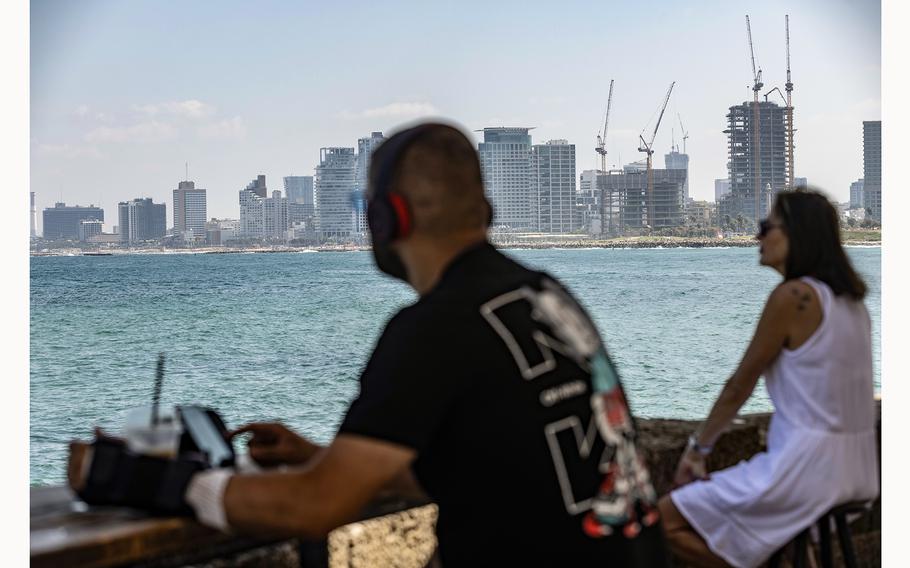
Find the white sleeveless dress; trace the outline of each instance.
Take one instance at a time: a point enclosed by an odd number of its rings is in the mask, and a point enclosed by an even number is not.
[[[763,375],[775,410],[770,422],[766,451],[721,472],[712,473],[710,480],[693,482],[670,493],[673,503],[718,556],[737,568],[757,566],[836,504],[878,497],[879,485],[876,445],[870,318],[864,304],[844,296],[836,297],[826,283],[807,277],[800,279],[814,288],[823,311],[821,325],[807,341],[795,350],[784,349]]]

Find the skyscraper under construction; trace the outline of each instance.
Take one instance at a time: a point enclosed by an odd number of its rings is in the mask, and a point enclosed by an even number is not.
[[[724,131],[728,136],[728,171],[731,190],[718,201],[718,212],[720,216],[729,215],[732,219],[740,215],[754,222],[767,216],[776,193],[792,185],[788,178],[787,127],[787,108],[768,101],[758,103],[757,113],[754,101],[731,107],[727,116],[728,127]]]

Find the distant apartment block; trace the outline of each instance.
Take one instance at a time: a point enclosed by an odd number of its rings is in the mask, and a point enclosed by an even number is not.
[[[316,228],[320,239],[349,238],[354,230],[352,198],[356,185],[356,158],[353,147],[327,147],[320,149],[320,162],[316,168],[314,180],[314,193]]]
[[[313,176],[288,176],[283,178],[285,194],[289,204],[306,204],[313,205]]]
[[[665,161],[665,169],[669,170],[672,169],[684,170],[687,172],[685,185],[684,188],[684,197],[687,201],[689,197],[688,169],[689,167],[689,154],[681,153],[676,149],[672,149],[671,152],[664,155]]]
[[[714,225],[716,221],[716,203],[711,201],[704,201],[690,200],[686,202],[685,211],[685,223],[690,226],[703,227],[708,227]]]
[[[173,224],[175,232],[182,234],[188,234],[197,239],[203,239],[205,235],[205,225],[207,217],[206,200],[206,190],[202,188],[196,188],[193,181],[181,181],[173,192]]]
[[[597,184],[598,174],[598,170],[583,170],[579,177],[579,182],[576,194],[576,205],[579,227],[585,229],[591,234],[600,234],[600,195]]]
[[[850,186],[850,195],[849,208],[851,209],[864,208],[864,203],[863,195],[864,191],[864,179],[861,178],[856,181],[852,182]]]
[[[260,175],[244,189],[239,192],[240,216],[240,238],[251,239],[276,239],[285,240],[288,224],[288,206],[287,199],[281,195],[280,191],[273,191],[271,198],[260,194],[267,192],[265,176]]]
[[[256,179],[252,180],[247,186],[245,190],[251,192],[259,197],[263,198],[267,198],[266,175],[258,175]]]
[[[719,202],[723,196],[729,193],[731,189],[730,179],[714,179],[714,189],[715,202]]]
[[[154,204],[151,198],[137,198],[127,202],[118,203],[120,240],[124,244],[131,245],[145,241],[160,239],[166,235],[166,204]]]
[[[80,220],[79,237],[79,241],[84,242],[90,241],[92,238],[102,234],[102,228],[103,222],[99,220]]]
[[[882,216],[882,200],[881,195],[882,183],[881,179],[882,159],[881,134],[881,121],[863,121],[863,150],[864,172],[863,206],[869,211],[869,216],[875,221],[880,223]]]
[[[485,189],[494,211],[494,224],[518,231],[532,230],[531,207],[531,137],[529,133],[530,128],[520,127],[490,127],[483,129],[484,141],[479,144],[478,149]]]
[[[794,180],[793,187],[795,189],[808,189],[808,179],[805,177],[798,177],[794,176]]]
[[[205,223],[206,237],[206,244],[214,246],[220,246],[229,242],[240,238],[240,223],[239,219],[218,219],[214,218]]]
[[[93,205],[87,207],[79,206],[68,206],[60,201],[52,208],[45,208],[43,212],[43,237],[48,240],[59,239],[79,240],[81,221],[86,220],[104,221],[104,213],[102,209]]]
[[[356,191],[363,193],[367,190],[369,164],[373,151],[381,145],[386,139],[381,131],[373,131],[370,136],[358,139],[356,162],[355,181]]]
[[[37,222],[36,207],[35,192],[30,192],[30,237],[34,239],[37,235]]]
[[[572,233],[578,228],[578,220],[576,204],[576,167],[575,146],[563,138],[532,146],[531,157],[530,230],[548,233]]]

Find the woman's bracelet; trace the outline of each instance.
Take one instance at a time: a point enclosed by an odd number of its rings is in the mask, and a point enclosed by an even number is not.
[[[692,450],[704,457],[710,455],[713,449],[713,446],[707,446],[699,445],[696,435],[693,434],[689,436],[687,446],[687,450]]]

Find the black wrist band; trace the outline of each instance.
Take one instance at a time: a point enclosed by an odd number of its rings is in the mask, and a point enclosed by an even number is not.
[[[92,460],[84,487],[77,493],[87,504],[125,506],[139,508],[156,514],[167,515],[193,515],[192,510],[184,500],[185,489],[193,475],[207,467],[203,461],[183,456],[179,459],[168,459],[136,454],[128,450],[122,442],[100,439],[92,444],[94,450]]]

